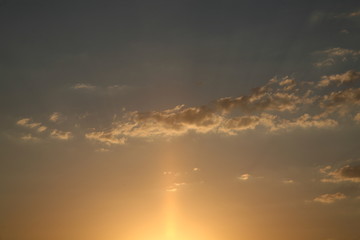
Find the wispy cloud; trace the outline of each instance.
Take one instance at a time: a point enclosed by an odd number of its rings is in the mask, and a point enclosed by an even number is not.
[[[39,141],[40,139],[39,138],[32,135],[32,134],[28,134],[21,137],[21,139],[25,141]]]
[[[319,56],[320,60],[313,64],[317,67],[324,67],[331,66],[337,63],[338,62],[344,62],[350,60],[357,60],[360,55],[360,51],[356,50],[346,49],[338,47],[334,48],[331,48],[326,50],[320,51],[315,52],[315,55]]]
[[[79,90],[90,91],[94,93],[109,95],[111,95],[119,93],[129,88],[128,86],[124,85],[118,85],[118,84],[106,86],[98,86],[86,83],[78,83],[71,87],[71,89],[75,90]]]
[[[318,84],[318,87],[326,87],[330,85],[332,83],[336,83],[338,87],[339,86],[346,83],[351,83],[360,80],[360,72],[354,71],[355,70],[350,70],[344,73],[340,74],[338,74],[322,76],[321,79]]]
[[[293,184],[296,182],[294,180],[290,179],[286,179],[282,181],[282,183],[287,184]]]
[[[328,166],[325,168],[320,169],[320,172],[325,175],[325,178],[321,179],[321,182],[335,183],[344,182],[351,182],[360,183],[360,165],[355,165],[353,166],[347,165],[343,167],[340,167],[342,168],[332,170],[332,166]]]
[[[49,121],[54,122],[58,122],[60,121],[64,118],[62,114],[58,112],[56,112],[52,113],[49,117]]]
[[[108,133],[104,132],[93,132],[85,134],[85,137],[90,140],[93,140],[98,141],[104,143],[108,145],[115,144],[120,144],[120,145],[125,143],[125,138],[117,138],[113,133],[109,132]]]
[[[245,181],[250,180],[248,179],[252,176],[250,174],[246,173],[244,174],[243,174],[237,177],[238,180]]]
[[[349,17],[359,17],[360,15],[360,10],[356,11],[355,11],[348,14]]]
[[[353,88],[349,83],[360,81],[360,72],[350,70],[340,74],[322,76],[318,82],[298,82],[292,77],[274,77],[262,86],[252,89],[249,94],[235,97],[226,97],[217,99],[205,105],[189,107],[182,105],[159,111],[150,111],[144,112],[140,111],[124,112],[121,119],[117,118],[112,121],[109,127],[103,128],[93,128],[84,135],[86,139],[108,145],[123,145],[130,138],[153,139],[159,137],[169,138],[184,135],[189,133],[210,134],[236,135],[243,131],[260,130],[267,132],[288,131],[295,129],[324,128],[333,128],[339,125],[345,113],[353,112],[354,122],[359,121],[360,117],[354,114],[359,113],[360,99],[360,88]],[[34,122],[29,118],[19,119],[17,125],[44,131],[47,128],[38,122]],[[69,139],[73,137],[72,132],[64,132],[54,129],[50,129],[50,134],[53,138],[64,139]],[[50,115],[48,120],[52,122],[59,122],[63,116],[59,113],[55,112]],[[341,55],[340,53],[331,51],[331,55]],[[123,89],[119,86],[112,86],[113,89]],[[334,87],[339,89],[334,91]]]
[[[331,92],[328,94],[324,95],[319,103],[321,107],[325,111],[321,114],[324,116],[328,115],[335,112],[339,113],[340,115],[344,115],[353,109],[351,108],[354,107],[360,106],[360,88],[348,88],[348,89]]]
[[[109,144],[124,144],[127,138],[138,138],[171,137],[183,135],[192,132],[205,134],[208,133],[218,133],[222,134],[235,135],[242,131],[249,130],[253,130],[260,127],[271,131],[288,130],[296,128],[330,128],[338,126],[338,121],[327,117],[329,114],[321,116],[317,115],[313,116],[303,111],[304,107],[313,107],[317,105],[322,109],[330,108],[333,101],[338,100],[338,98],[326,95],[326,96],[317,95],[312,88],[312,84],[297,84],[294,78],[287,77],[282,78],[273,78],[268,83],[263,86],[253,89],[250,94],[237,97],[228,97],[218,99],[206,105],[195,107],[187,107],[180,105],[161,111],[155,111],[143,112],[135,111],[126,113],[122,120],[113,122],[111,127],[106,130],[95,130],[87,133],[86,138]]]
[[[53,138],[61,140],[68,140],[72,138],[73,138],[73,134],[70,132],[66,132],[55,129],[51,131],[50,136]]]
[[[24,118],[17,121],[16,124],[20,126],[32,129],[36,129],[38,132],[42,132],[46,130],[47,128],[46,126],[42,125],[43,124],[38,122],[34,122],[29,118]]]
[[[312,201],[317,202],[327,204],[335,203],[337,201],[342,200],[347,198],[347,196],[342,193],[338,192],[337,193],[331,194],[324,194],[319,196],[313,199],[315,200]]]
[[[194,168],[190,171],[182,172],[169,171],[165,171],[164,170],[163,175],[166,181],[165,191],[170,192],[176,192],[187,187],[189,187],[195,184],[201,184],[204,182],[199,171],[199,168]]]
[[[358,123],[360,123],[360,113],[358,113],[354,116],[353,120]]]
[[[96,86],[90,84],[84,83],[79,83],[75,84],[73,87],[72,85],[72,89],[79,90],[83,89],[84,90],[92,90],[96,89]]]

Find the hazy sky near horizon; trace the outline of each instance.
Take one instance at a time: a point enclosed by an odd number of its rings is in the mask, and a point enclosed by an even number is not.
[[[360,240],[360,1],[284,1],[223,1],[181,0],[86,1],[0,0],[0,235],[1,240],[219,240]]]

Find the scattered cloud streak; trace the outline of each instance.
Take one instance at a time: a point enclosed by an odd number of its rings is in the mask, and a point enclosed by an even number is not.
[[[347,198],[347,196],[342,193],[339,192],[332,194],[324,194],[317,197],[312,201],[321,203],[325,204],[329,204],[334,203],[337,201],[342,200]]]
[[[68,140],[72,138],[73,138],[73,134],[70,132],[66,132],[55,129],[51,131],[50,136],[53,138],[61,140]]]
[[[326,67],[331,66],[337,63],[338,62],[345,62],[349,60],[357,60],[360,55],[360,51],[348,49],[340,48],[341,47],[337,47],[335,48],[331,48],[326,50],[320,51],[315,52],[316,55],[320,57],[320,60],[315,63],[314,62],[314,66],[319,67]]]
[[[64,118],[61,113],[57,112],[52,113],[49,117],[49,121],[53,122],[55,123],[60,121]]]
[[[357,72],[353,70],[350,70],[346,72],[345,73],[332,75],[323,76],[318,84],[318,87],[326,87],[333,83],[336,83],[338,87],[339,86],[346,83],[352,83],[356,81],[360,80],[360,72]]]
[[[332,170],[332,167],[330,166],[320,169],[320,172],[326,176],[325,178],[321,179],[321,182],[331,183],[350,182],[360,183],[360,165],[350,166],[351,165],[347,165],[343,167],[340,167],[342,168]]]
[[[82,83],[79,83],[75,84],[73,87],[72,85],[72,89],[79,90],[95,90],[96,88],[96,86],[90,84]]]
[[[128,86],[124,85],[120,85],[114,84],[116,85],[102,86],[98,86],[86,83],[78,83],[71,87],[71,89],[75,90],[79,90],[84,91],[91,92],[99,94],[107,95],[111,95],[116,94],[125,90],[129,88]]]
[[[322,76],[318,82],[297,82],[295,78],[287,76],[283,77],[274,77],[262,86],[252,89],[249,94],[235,97],[226,97],[217,99],[205,105],[189,107],[179,105],[164,110],[143,112],[139,111],[123,112],[122,119],[117,118],[112,121],[110,126],[102,129],[92,128],[84,134],[85,139],[104,144],[108,146],[125,144],[129,138],[136,138],[151,139],[159,137],[169,138],[184,135],[189,133],[206,134],[238,135],[241,131],[260,130],[267,132],[289,131],[295,129],[303,129],[316,128],[320,129],[333,128],[339,125],[342,118],[347,113],[356,111],[352,117],[354,122],[359,122],[360,88],[355,88],[354,84],[360,81],[360,72],[350,70],[340,74]],[[40,132],[48,129],[39,122],[33,122],[29,117],[18,120],[17,125],[36,130]],[[50,129],[50,136],[57,139],[66,140],[73,138],[73,134],[55,129]],[[325,51],[328,56],[342,56],[356,53],[350,50],[337,48]],[[64,116],[58,112],[53,112],[47,120],[54,123],[60,123]],[[86,84],[76,84],[73,89],[97,89],[98,87]],[[118,85],[105,88],[110,89],[123,90],[122,86]]]
[[[297,128],[332,128],[338,125],[339,122],[329,117],[330,113],[335,111],[330,111],[335,102],[339,102],[337,97],[330,95],[321,96],[314,93],[315,89],[309,89],[308,86],[312,87],[312,84],[298,84],[294,78],[286,77],[282,78],[273,78],[268,83],[263,86],[253,89],[250,94],[237,97],[231,97],[221,98],[206,105],[195,107],[187,107],[180,105],[161,111],[140,112],[136,111],[126,113],[122,120],[113,122],[111,127],[106,130],[94,130],[86,134],[87,139],[95,140],[109,145],[114,144],[124,144],[128,138],[144,138],[181,136],[190,132],[206,134],[207,133],[213,133],[229,135],[235,135],[242,131],[251,130],[262,128],[270,132],[284,130],[289,130]],[[310,106],[318,106],[320,111],[329,111],[329,114],[317,115],[312,115],[303,111],[303,109]],[[346,105],[349,101],[344,100],[342,105]]]
[[[26,128],[33,129],[37,130],[38,132],[42,132],[46,130],[47,128],[46,126],[42,125],[43,124],[38,122],[34,122],[29,118],[24,118],[19,120],[15,123],[18,125]]]

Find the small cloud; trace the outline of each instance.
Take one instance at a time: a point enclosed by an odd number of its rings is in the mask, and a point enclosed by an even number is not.
[[[105,152],[109,152],[110,150],[106,148],[100,148],[95,150],[96,152],[100,152],[104,153]]]
[[[326,174],[330,171],[332,167],[329,165],[327,166],[326,166],[322,168],[318,171],[320,171],[320,173]]]
[[[97,87],[95,86],[90,84],[82,83],[78,83],[76,84],[71,88],[77,90],[83,89],[86,90],[93,90]]]
[[[286,179],[282,181],[284,184],[293,184],[294,182],[294,180],[290,179]]]
[[[57,112],[52,113],[49,117],[49,121],[57,123],[56,122],[62,121],[60,120],[64,119],[64,117],[61,113]]]
[[[177,192],[178,190],[179,189],[173,186],[169,186],[171,187],[167,187],[166,190],[168,192]]]
[[[279,83],[279,86],[283,87],[283,90],[288,91],[293,90],[296,86],[296,84],[295,79],[291,78],[290,78],[288,76],[284,77]]]
[[[346,29],[343,29],[339,32],[342,34],[349,34],[350,32],[350,31]]]
[[[250,176],[250,174],[246,174],[248,173],[244,174],[240,175],[242,176],[237,177],[238,180],[245,181],[249,180]]]
[[[359,11],[355,11],[348,14],[348,17],[356,17],[360,16],[360,9]]]
[[[124,85],[110,85],[112,86],[108,86],[107,89],[110,91],[122,91],[128,88],[128,86]]]
[[[24,118],[17,121],[16,124],[20,126],[32,129],[36,129],[38,132],[42,132],[46,130],[47,128],[48,127],[41,125],[43,124],[38,122],[34,122],[29,118]]]
[[[32,134],[28,134],[21,137],[21,139],[25,141],[37,141],[40,139],[31,135]]]
[[[120,138],[119,138],[115,136],[110,132],[108,133],[100,131],[101,132],[93,132],[85,134],[85,137],[90,140],[93,140],[104,143],[108,145],[120,145],[125,144],[126,140],[127,139],[122,137]]]
[[[39,132],[43,132],[48,128],[45,126],[39,126],[37,130]]]
[[[354,117],[353,119],[356,123],[360,123],[360,113],[357,113]]]
[[[54,130],[51,131],[50,136],[56,139],[63,140],[68,140],[72,138],[73,136],[71,132],[66,132],[54,129]]]
[[[196,167],[192,169],[194,170],[192,171],[196,172],[200,170],[199,168]]]
[[[326,204],[330,204],[340,200],[345,199],[348,197],[342,193],[338,192],[339,193],[331,194],[324,194],[319,196],[313,199],[315,200],[312,201]]]

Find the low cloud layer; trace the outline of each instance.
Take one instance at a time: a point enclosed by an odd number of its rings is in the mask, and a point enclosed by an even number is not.
[[[164,110],[143,112],[139,111],[125,112],[120,120],[115,119],[108,128],[92,128],[84,134],[85,139],[107,145],[121,145],[126,143],[129,138],[144,138],[149,139],[160,137],[166,138],[180,136],[190,133],[209,134],[236,135],[243,131],[258,130],[269,132],[289,131],[293,129],[324,128],[333,128],[338,126],[346,114],[352,114],[351,120],[356,123],[360,122],[359,112],[360,102],[360,88],[355,87],[360,80],[360,72],[353,70],[349,70],[343,73],[322,76],[318,82],[297,82],[295,78],[287,76],[283,77],[274,77],[262,86],[252,89],[249,94],[233,97],[223,97],[201,106],[186,107],[185,105],[180,105]],[[35,122],[28,118],[24,118],[17,121],[17,125],[40,132],[44,131],[48,128],[39,122]],[[68,140],[74,137],[71,131],[62,131],[55,129],[49,129],[49,134],[52,139]],[[60,112],[53,112],[46,121],[58,125],[66,119]],[[333,49],[326,53],[332,56],[339,56],[345,53],[350,54],[351,50]],[[99,87],[86,84],[77,84],[72,88],[79,89],[93,90]]]
[[[352,104],[358,105],[357,94],[360,89],[349,89],[333,92],[328,92],[321,95],[316,93],[318,87],[313,83],[297,83],[293,77],[272,78],[268,83],[263,86],[253,89],[250,94],[236,97],[227,97],[218,99],[206,105],[195,107],[187,107],[180,105],[161,111],[141,112],[137,111],[129,112],[119,121],[114,121],[108,130],[95,130],[87,133],[85,137],[91,140],[95,140],[109,145],[114,144],[124,144],[127,138],[138,138],[171,137],[183,135],[190,132],[199,133],[212,133],[230,135],[235,135],[242,131],[258,129],[263,129],[269,132],[289,130],[297,128],[332,128],[337,126],[340,122],[329,116]],[[318,113],[314,115],[307,113],[309,108]],[[331,84],[323,84],[324,88]],[[319,81],[324,81],[325,76]],[[350,75],[345,72],[345,76]],[[345,79],[341,83],[349,80]]]

